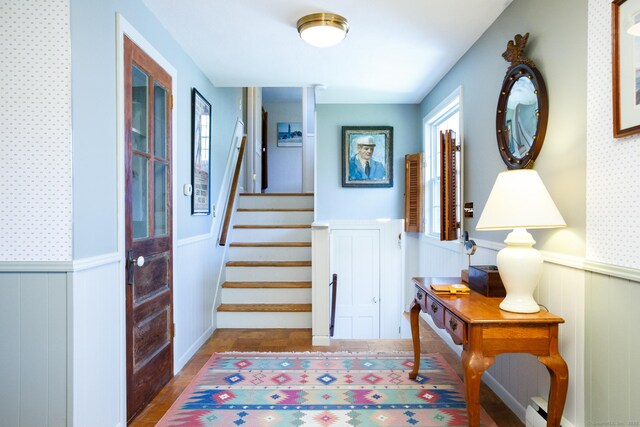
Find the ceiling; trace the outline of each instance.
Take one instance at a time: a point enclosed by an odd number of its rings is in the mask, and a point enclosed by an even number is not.
[[[513,0],[183,0],[143,0],[145,4],[217,87],[298,87],[321,85],[317,93],[317,103],[419,103]],[[302,41],[297,34],[296,23],[301,16],[318,12],[328,12],[340,14],[349,20],[350,30],[345,40],[337,46],[323,49],[311,47]]]

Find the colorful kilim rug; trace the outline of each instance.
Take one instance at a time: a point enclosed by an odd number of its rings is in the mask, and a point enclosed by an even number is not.
[[[387,354],[343,353],[222,353],[213,355],[156,426],[225,426],[268,427],[315,426],[324,427],[357,426],[468,426],[463,383],[439,353],[422,355],[418,378],[412,381],[407,376],[413,365],[413,356],[408,353]],[[497,426],[487,414],[482,410],[482,426]]]

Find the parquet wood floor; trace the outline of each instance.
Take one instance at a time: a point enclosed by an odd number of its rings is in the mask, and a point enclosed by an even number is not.
[[[311,329],[218,329],[196,353],[181,371],[165,386],[145,409],[129,425],[133,427],[149,427],[154,426],[174,402],[213,353],[232,351],[257,352],[302,352],[306,351],[335,352],[343,351],[358,352],[412,351],[411,339],[383,340],[332,340],[332,344],[327,347],[311,346]],[[520,427],[525,426],[488,387],[482,384],[480,397],[482,406],[500,427]],[[423,353],[441,353],[462,379],[462,372],[459,358],[422,319],[420,328],[421,338],[421,349]]]

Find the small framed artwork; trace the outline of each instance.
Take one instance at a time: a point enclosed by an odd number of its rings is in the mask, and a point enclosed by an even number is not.
[[[612,5],[612,51],[613,123],[613,136],[617,138],[635,134],[640,132],[640,0],[613,0]]]
[[[389,126],[342,126],[342,187],[393,187],[393,127]]]
[[[302,147],[302,123],[296,122],[278,122],[277,125],[277,147]]]
[[[210,175],[211,131],[211,105],[194,87],[192,90],[192,192],[192,215],[210,215]]]

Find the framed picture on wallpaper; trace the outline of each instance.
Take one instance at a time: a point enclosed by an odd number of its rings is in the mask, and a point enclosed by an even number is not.
[[[192,215],[210,215],[210,162],[211,130],[211,105],[194,87],[192,90],[192,192]]]
[[[342,126],[342,187],[393,187],[393,127],[389,126]]]
[[[613,136],[617,138],[635,134],[640,132],[640,0],[613,0],[612,5],[612,64],[613,112]]]

